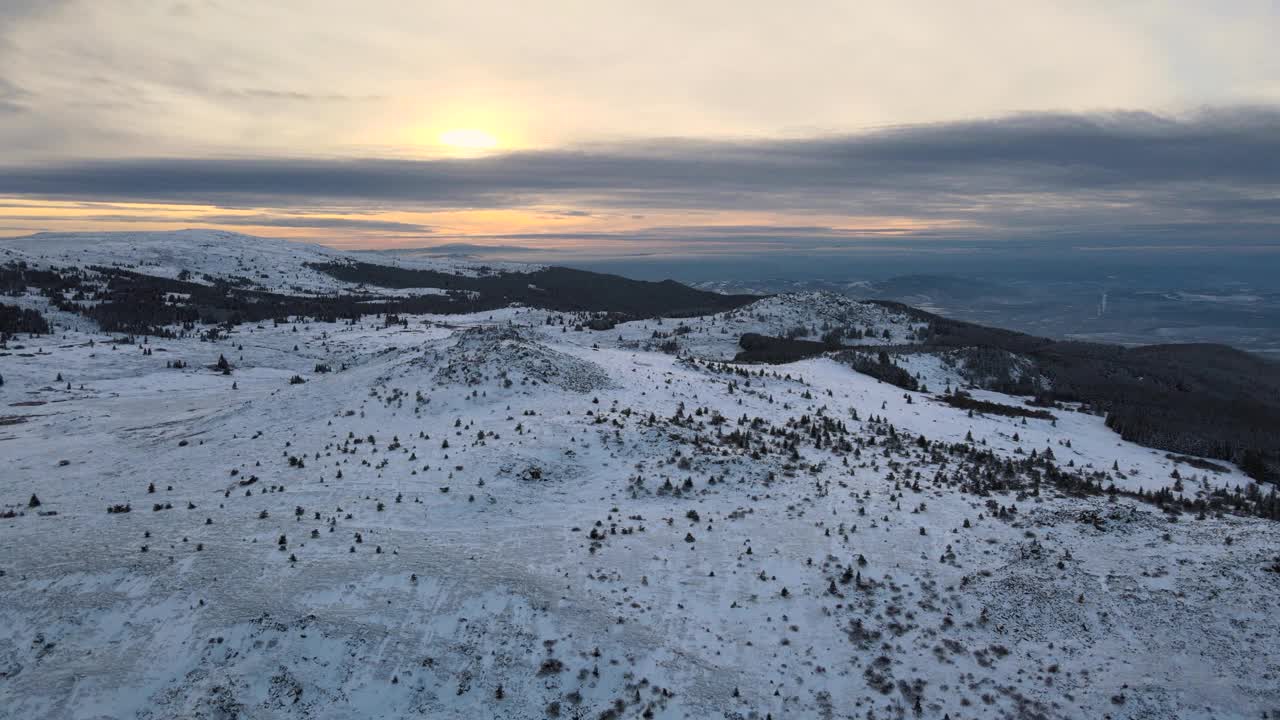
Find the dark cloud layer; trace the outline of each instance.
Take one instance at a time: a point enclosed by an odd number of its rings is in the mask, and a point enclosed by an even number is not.
[[[291,228],[334,229],[424,234],[433,232],[433,228],[420,224],[372,219],[337,217],[325,217],[310,215],[281,215],[259,214],[252,215],[218,214],[179,216],[165,215],[161,219],[144,213],[130,214],[104,214],[76,215],[72,219],[83,222],[124,223],[153,223],[160,219],[170,223],[183,223],[195,226],[206,225],[225,226]],[[48,221],[50,216],[46,214],[5,214],[4,220]]]
[[[1078,225],[1116,226],[1150,223],[1280,223],[1280,112],[1272,107],[1208,110],[1182,119],[1139,113],[1096,115],[1031,115],[981,121],[891,128],[859,135],[811,139],[727,142],[672,140],[509,154],[466,160],[310,159],[259,158],[102,160],[41,166],[0,167],[0,194],[55,199],[215,203],[230,206],[308,204],[334,202],[408,206],[413,208],[506,207],[551,203],[640,210],[645,208],[827,212],[962,220],[997,230]]]

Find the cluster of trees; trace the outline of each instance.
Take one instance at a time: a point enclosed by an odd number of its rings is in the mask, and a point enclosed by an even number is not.
[[[44,316],[36,310],[0,303],[0,343],[11,337],[21,334],[46,334],[51,331],[49,324]]]
[[[917,391],[921,389],[919,381],[908,371],[894,363],[888,352],[881,350],[876,353],[874,361],[868,354],[859,352],[846,353],[842,357],[853,369],[876,378],[882,381],[910,391]]]
[[[0,343],[17,334],[45,334],[50,332],[50,326],[45,317],[38,311],[0,302]],[[65,282],[55,273],[33,270],[23,262],[11,262],[0,266],[0,294],[18,296],[27,292],[29,277],[51,286],[56,286]]]
[[[739,346],[744,349],[735,356],[735,362],[760,362],[772,364],[784,364],[819,355],[831,348],[822,342],[796,339],[792,337],[775,337],[752,333],[745,333],[739,339]]]
[[[1054,420],[1055,416],[1045,410],[1032,409],[987,401],[979,400],[962,391],[945,394],[943,399],[951,406],[983,414],[1049,420]]]

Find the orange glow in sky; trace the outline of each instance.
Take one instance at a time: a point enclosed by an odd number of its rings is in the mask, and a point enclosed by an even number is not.
[[[783,234],[796,218],[761,212],[656,212],[638,215],[622,211],[567,212],[562,208],[468,209],[418,212],[398,209],[352,212],[314,210],[305,213],[269,208],[229,209],[208,205],[36,201],[0,197],[0,236],[18,236],[43,231],[158,231],[197,227],[209,227],[256,235],[312,241],[336,247],[357,248],[425,247],[462,241],[524,248],[599,250],[601,245],[632,233],[648,236],[658,227],[669,237],[649,240],[644,247],[649,250],[675,250],[681,248],[680,232],[741,232],[759,235],[776,225]],[[903,217],[859,217],[812,215],[805,220],[853,240],[959,226],[953,221],[927,223]],[[711,251],[717,243],[705,242],[702,246]]]

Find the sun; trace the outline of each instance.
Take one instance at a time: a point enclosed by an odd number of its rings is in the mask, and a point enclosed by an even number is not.
[[[476,152],[494,149],[499,145],[498,138],[492,134],[483,130],[468,128],[450,129],[439,134],[438,139],[440,144],[458,151],[469,152]]]

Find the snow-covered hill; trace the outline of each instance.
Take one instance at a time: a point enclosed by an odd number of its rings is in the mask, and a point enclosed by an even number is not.
[[[804,298],[782,298],[721,317],[631,322],[603,332],[574,331],[554,314],[528,308],[383,322],[242,325],[220,340],[140,338],[122,344],[101,333],[71,331],[11,342],[0,354],[0,491],[0,718],[299,718],[526,718],[1259,717],[1280,707],[1280,640],[1273,628],[1280,524],[1218,512],[1171,514],[1124,492],[1167,489],[1189,499],[1252,484],[1236,470],[1213,471],[1119,440],[1097,416],[1057,409],[1052,420],[974,415],[818,358],[784,366],[731,366],[715,343],[689,340],[683,357],[635,346],[637,339],[687,324],[683,341],[794,321]],[[1116,495],[1071,490],[1071,477],[1116,485]],[[212,368],[221,355],[233,366],[228,376]]]
[[[172,232],[42,234],[0,242],[0,291],[24,308],[90,315],[104,329],[143,334],[166,334],[163,327],[201,321],[207,324],[272,319],[294,315],[330,318],[377,314],[467,313],[517,304],[626,318],[705,314],[739,307],[757,298],[699,291],[671,282],[647,282],[568,268],[487,261],[447,256],[402,258],[394,254],[340,251],[315,245],[206,230]]]
[[[356,261],[401,268],[434,270],[452,274],[474,276],[481,268],[524,273],[536,267],[506,263],[483,263],[450,257],[405,259],[390,255],[346,252],[311,243],[253,236],[218,230],[197,229],[180,231],[81,233],[42,233],[24,237],[0,240],[0,263],[18,259],[44,266],[101,266],[121,268],[164,278],[180,278],[207,285],[210,279],[246,279],[252,288],[291,294],[321,294],[358,291],[356,284],[344,283],[308,265]],[[432,288],[417,288],[402,292],[443,292]],[[395,292],[379,288],[380,295]]]

